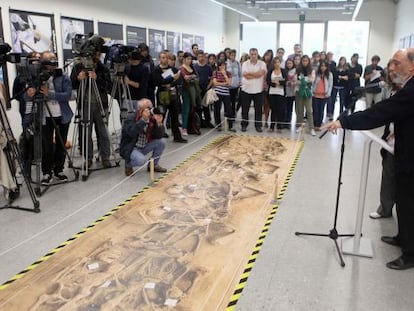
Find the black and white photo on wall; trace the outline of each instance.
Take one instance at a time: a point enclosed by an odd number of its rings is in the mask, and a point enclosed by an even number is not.
[[[98,34],[105,39],[105,45],[110,46],[116,44],[123,44],[123,26],[120,24],[109,23],[103,22],[98,22]]]
[[[165,49],[165,31],[161,30],[151,29],[149,29],[149,52],[152,58],[156,60],[158,60],[158,54]]]
[[[38,52],[51,51],[55,53],[57,52],[55,28],[53,14],[47,14],[30,12],[14,10],[10,9],[9,12],[10,25],[12,42],[11,43],[13,52],[18,53],[23,53]]]
[[[175,32],[167,31],[167,49],[175,54],[180,50],[180,32]]]
[[[182,48],[184,52],[192,52],[191,47],[194,42],[194,36],[193,34],[189,34],[183,33],[182,36]]]
[[[194,43],[196,43],[197,44],[199,49],[204,50],[205,48],[204,36],[200,36],[196,35],[194,37]]]
[[[137,46],[141,43],[147,43],[147,32],[146,28],[132,26],[128,26],[126,27],[127,35],[127,45],[130,46]]]
[[[0,92],[4,92],[6,97],[6,102],[7,108],[11,108],[9,99],[10,98],[10,94],[8,85],[7,64],[5,63],[0,63]],[[5,44],[4,38],[3,27],[2,21],[1,8],[0,9],[0,44]]]
[[[68,17],[63,17],[62,15],[61,20],[62,43],[64,58],[65,61],[73,57],[72,52],[72,40],[76,34],[80,34],[85,35],[93,34],[93,20],[86,20]]]

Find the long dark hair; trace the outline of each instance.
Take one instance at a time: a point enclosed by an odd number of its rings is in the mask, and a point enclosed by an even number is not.
[[[297,69],[297,75],[303,74],[305,76],[311,75],[313,68],[311,64],[310,59],[308,55],[303,55],[301,59],[301,61],[300,65]],[[306,59],[308,60],[308,64],[305,68],[302,63],[304,59]]]
[[[322,75],[328,79],[329,77],[329,73],[330,73],[329,69],[328,62],[324,60],[325,61],[321,61],[318,67],[318,75],[322,76]],[[324,65],[325,65],[326,69],[324,73],[322,73],[321,66]]]

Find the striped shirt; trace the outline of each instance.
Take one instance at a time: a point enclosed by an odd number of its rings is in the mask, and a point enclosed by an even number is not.
[[[229,85],[227,86],[215,86],[214,89],[217,95],[225,96],[229,96],[230,94],[229,90],[230,86]],[[221,83],[225,83],[226,81],[224,74],[221,72],[216,70],[213,73],[212,79],[216,79],[217,82]],[[227,71],[226,70],[226,74],[228,78],[231,78],[231,73]]]

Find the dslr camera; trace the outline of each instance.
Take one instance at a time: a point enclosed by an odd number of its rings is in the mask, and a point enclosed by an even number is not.
[[[50,70],[50,66],[56,68],[58,67],[58,61],[56,60],[51,61],[40,58],[36,58],[25,56],[21,56],[20,62],[17,66],[17,70],[18,76],[21,82],[31,87],[38,89],[54,74],[54,70]]]

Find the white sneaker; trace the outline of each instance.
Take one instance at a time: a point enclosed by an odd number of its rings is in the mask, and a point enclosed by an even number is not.
[[[295,132],[298,133],[299,133],[303,130],[302,129],[300,126],[299,128],[297,128]]]
[[[181,132],[182,136],[188,136],[187,129],[182,129],[182,134]]]
[[[310,129],[312,130],[310,132],[312,136],[316,136],[316,133],[314,129]]]
[[[372,219],[378,219],[383,218],[383,216],[376,212],[373,212],[369,214],[369,217]]]

